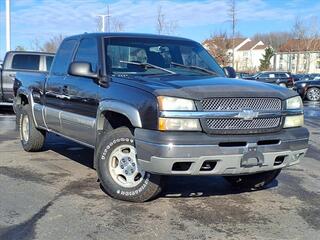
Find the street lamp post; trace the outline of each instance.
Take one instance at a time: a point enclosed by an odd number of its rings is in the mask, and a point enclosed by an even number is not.
[[[105,25],[105,18],[107,18],[108,31],[110,32],[110,17],[109,4],[107,7],[107,14],[103,15],[105,14],[101,14],[97,16],[100,17],[101,17],[102,22],[101,29],[102,32],[106,32]]]
[[[10,51],[11,49],[11,32],[10,15],[10,0],[6,0],[6,51]]]

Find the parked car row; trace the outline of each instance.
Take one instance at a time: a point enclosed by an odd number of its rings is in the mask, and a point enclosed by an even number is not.
[[[262,71],[264,72],[260,72],[252,76],[244,77],[243,78],[243,79],[250,80],[255,80],[261,82],[267,83],[271,83],[276,84],[280,86],[289,88],[293,88],[294,84],[294,80],[293,77],[290,72],[269,71],[268,71]]]
[[[253,80],[261,82],[276,84],[280,86],[289,88],[293,90],[297,91],[303,100],[316,101],[320,101],[320,74],[315,73],[309,74],[291,74],[290,72],[268,71],[265,71],[254,74],[256,75],[251,75],[245,72],[237,72],[237,78],[241,78],[247,80]]]

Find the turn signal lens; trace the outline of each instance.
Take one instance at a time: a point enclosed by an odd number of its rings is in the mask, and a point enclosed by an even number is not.
[[[164,131],[201,131],[201,128],[200,123],[198,119],[185,119],[167,118],[159,118],[159,127],[158,125],[159,130]]]

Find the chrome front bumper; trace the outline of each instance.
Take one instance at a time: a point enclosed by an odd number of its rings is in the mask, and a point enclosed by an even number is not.
[[[309,134],[307,128],[293,128],[291,129],[286,129],[276,133],[228,136],[224,135],[209,135],[202,133],[182,132],[163,132],[139,129],[136,129],[135,133],[138,161],[141,167],[146,171],[157,174],[170,175],[232,175],[247,174],[272,170],[289,166],[299,163],[307,151]],[[209,162],[214,162],[214,168],[210,170],[203,170],[203,165]],[[174,166],[177,166],[182,163],[188,168],[176,170]],[[253,164],[244,164],[248,160],[253,162]],[[249,153],[253,157],[247,157]],[[251,150],[257,152],[252,154]]]

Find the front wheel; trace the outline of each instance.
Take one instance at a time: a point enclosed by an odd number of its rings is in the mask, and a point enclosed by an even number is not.
[[[264,187],[270,183],[278,176],[281,171],[281,169],[276,169],[278,170],[275,170],[264,172],[253,174],[248,175],[230,176],[225,176],[224,178],[232,185],[236,187],[250,189],[260,189]]]
[[[139,165],[137,161],[136,152],[133,135],[129,129],[124,127],[119,128],[109,132],[104,135],[98,147],[96,156],[97,158],[97,172],[102,185],[105,191],[112,197],[122,200],[136,202],[143,202],[153,198],[161,192],[161,176],[152,174],[144,171]]]

